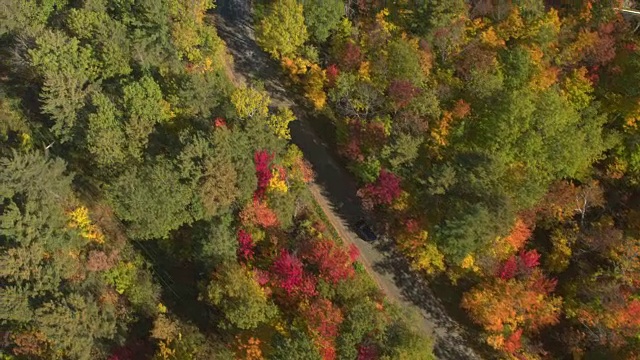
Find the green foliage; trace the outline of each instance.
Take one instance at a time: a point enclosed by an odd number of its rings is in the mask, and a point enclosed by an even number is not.
[[[119,218],[130,223],[129,231],[132,237],[139,239],[166,238],[170,231],[176,229],[182,225],[193,221],[192,214],[188,211],[193,199],[193,190],[181,182],[179,175],[170,162],[165,159],[158,159],[154,164],[146,165],[139,169],[128,170],[115,181],[112,185],[107,188],[107,195],[116,213]]]
[[[95,163],[102,168],[112,168],[123,164],[126,160],[128,155],[127,150],[127,140],[119,119],[121,115],[113,103],[103,94],[99,93],[94,93],[91,98],[92,105],[95,107],[95,112],[88,115],[87,144],[87,149],[93,155]]]
[[[103,79],[121,75],[127,75],[132,71],[129,65],[130,53],[130,45],[127,38],[127,29],[122,23],[113,19],[102,9],[99,11],[93,11],[86,9],[72,9],[67,19],[68,28],[76,38],[89,43],[92,49],[94,49],[96,58],[100,64],[99,77]]]
[[[312,39],[317,42],[321,43],[327,40],[333,30],[334,30],[339,26],[341,18],[345,15],[345,3],[341,0],[303,0],[302,3],[303,7],[304,21]]]
[[[69,37],[58,31],[46,31],[36,39],[36,48],[29,51],[31,65],[36,69],[43,80],[42,89],[40,95],[42,102],[42,111],[50,116],[54,121],[52,128],[53,133],[64,143],[72,138],[79,110],[84,106],[86,97],[89,92],[87,87],[97,78],[99,66],[94,58],[92,49],[81,45],[77,39]]]
[[[277,313],[277,308],[269,300],[263,290],[259,285],[254,278],[254,274],[248,270],[243,268],[237,264],[224,265],[217,270],[213,281],[207,286],[206,293],[206,299],[213,305],[221,309],[224,314],[225,318],[231,325],[240,329],[252,329],[274,318]]]
[[[39,329],[53,345],[52,350],[70,358],[81,359],[91,359],[92,351],[95,339],[104,338],[113,338],[116,326],[114,309],[100,308],[94,300],[75,294],[71,294],[65,299],[54,301],[46,302],[35,312],[37,325]]]
[[[298,50],[306,41],[308,37],[303,10],[303,5],[294,0],[279,0],[271,3],[268,7],[266,14],[259,22],[257,28],[257,40],[261,47],[263,48],[275,58],[290,57],[296,55]]]
[[[322,358],[309,335],[303,331],[296,328],[292,328],[289,335],[285,337],[282,334],[278,333],[273,341],[273,352],[270,354],[269,359],[276,360],[321,360]]]
[[[169,112],[167,107],[167,103],[163,100],[162,92],[159,86],[151,77],[146,76],[138,81],[130,83],[123,88],[125,115],[127,119],[124,129],[127,139],[128,151],[134,159],[141,159],[142,153],[148,142],[148,139],[156,124],[163,122],[169,119]]]

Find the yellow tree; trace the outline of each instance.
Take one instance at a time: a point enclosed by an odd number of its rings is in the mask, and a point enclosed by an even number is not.
[[[257,40],[261,47],[277,59],[284,57],[292,57],[308,38],[307,30],[304,21],[303,10],[303,6],[295,0],[276,0],[268,7],[266,16],[259,23],[257,29]]]

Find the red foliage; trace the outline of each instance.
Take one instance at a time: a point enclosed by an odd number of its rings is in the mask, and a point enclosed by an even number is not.
[[[243,260],[246,261],[252,260],[254,256],[254,251],[255,245],[252,238],[250,234],[243,229],[240,229],[237,234],[238,248],[237,252],[239,257]]]
[[[530,282],[530,290],[542,294],[549,294],[555,290],[557,283],[557,279],[550,279],[546,277],[539,272],[534,272],[533,277]]]
[[[314,280],[312,278],[305,276],[302,262],[296,257],[285,250],[282,250],[279,256],[272,265],[271,270],[275,278],[276,286],[284,290],[289,296],[294,295],[312,296],[316,293]]]
[[[505,341],[504,346],[504,350],[509,353],[514,353],[522,347],[521,340],[521,338],[523,331],[522,329],[517,329],[517,330],[510,334],[508,338]]]
[[[525,267],[529,269],[533,268],[539,265],[540,254],[534,249],[535,250],[525,251],[524,250],[520,251],[519,255],[521,262],[524,266]]]
[[[260,286],[262,286],[266,285],[269,281],[270,277],[268,272],[260,269],[257,269],[254,271],[255,279]]]
[[[394,103],[396,109],[400,109],[408,105],[419,92],[419,89],[410,82],[405,80],[394,80],[390,85],[388,91],[389,96]]]
[[[314,337],[316,344],[319,347],[323,360],[332,360],[336,358],[336,353],[334,343],[335,339],[338,335],[339,327],[343,320],[343,316],[341,310],[333,305],[328,299],[316,299],[303,314],[304,319],[306,319],[309,330]]]
[[[351,161],[360,162],[364,161],[364,156],[362,153],[359,140],[355,137],[349,137],[348,142],[340,146],[339,149],[340,154],[346,158]]]
[[[346,69],[350,70],[354,70],[358,68],[362,60],[362,53],[360,47],[351,41],[347,41],[340,55],[340,67]]]
[[[216,117],[214,121],[214,126],[217,128],[226,127],[227,125],[225,119],[221,117]]]
[[[356,262],[360,255],[360,252],[358,248],[353,244],[352,243],[349,247],[349,255],[351,262]]]
[[[632,42],[629,42],[624,45],[624,49],[628,50],[628,51],[632,52],[636,51],[637,47],[637,45],[636,44]]]
[[[373,360],[378,359],[379,356],[378,351],[375,345],[369,344],[361,344],[358,348],[358,353],[357,360]]]
[[[420,229],[420,226],[418,220],[411,218],[410,218],[405,221],[406,230],[409,234],[413,234],[417,233]]]
[[[324,299],[316,299],[309,307],[304,316],[311,331],[318,336],[325,339],[335,339],[338,334],[339,326],[343,319],[342,313],[340,308],[334,306],[330,300]]]
[[[326,72],[327,83],[328,87],[332,87],[335,86],[336,81],[340,73],[340,71],[337,65],[336,64],[332,64],[327,67]]]
[[[354,276],[355,272],[353,267],[351,254],[331,240],[324,239],[313,241],[309,249],[304,256],[305,260],[317,267],[320,278],[334,284],[346,279]]]
[[[257,189],[254,195],[257,198],[262,198],[271,179],[272,175],[270,168],[270,163],[273,159],[273,155],[269,154],[266,150],[257,151],[254,155],[254,161],[257,179],[258,180]]]
[[[452,115],[454,119],[462,119],[469,115],[471,111],[471,109],[470,104],[461,99],[455,103],[455,104],[452,110]]]
[[[517,262],[515,256],[511,256],[503,265],[499,272],[499,277],[504,280],[508,280],[513,278],[516,274],[517,268],[518,270]]]
[[[372,206],[381,205],[390,205],[401,193],[400,178],[384,169],[382,169],[376,183],[366,185],[358,191],[358,195],[367,203],[374,205]]]

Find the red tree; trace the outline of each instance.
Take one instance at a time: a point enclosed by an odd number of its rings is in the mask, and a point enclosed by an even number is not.
[[[508,280],[513,278],[516,274],[518,268],[517,263],[515,256],[511,256],[503,265],[499,272],[499,277],[504,280]]]
[[[358,191],[358,195],[363,198],[364,202],[371,205],[368,206],[385,205],[390,205],[401,193],[400,182],[400,178],[384,169],[382,169],[376,182],[372,184],[368,184]]]
[[[354,70],[358,68],[362,59],[362,53],[359,46],[351,41],[347,41],[340,56],[340,64],[342,68],[350,70]]]
[[[286,250],[282,250],[280,254],[271,267],[271,271],[274,276],[275,285],[285,291],[288,296],[293,296],[300,295],[308,297],[315,295],[315,282],[312,278],[305,276],[302,262],[295,256],[291,254]]]
[[[336,358],[335,344],[335,339],[338,335],[339,327],[343,320],[343,316],[341,310],[333,305],[332,302],[326,299],[316,299],[304,313],[304,319],[306,319],[308,328],[320,350],[323,360],[332,360]]]
[[[504,350],[509,353],[514,353],[522,347],[521,342],[521,338],[523,331],[522,329],[517,329],[517,330],[510,334],[508,338],[506,340],[504,344]]]
[[[328,87],[332,87],[336,85],[335,84],[340,73],[340,71],[337,65],[336,64],[332,64],[327,67],[326,72],[327,83]]]
[[[271,179],[272,175],[270,168],[270,164],[274,156],[264,150],[260,150],[262,151],[257,151],[254,155],[254,161],[257,179],[258,180],[257,189],[254,194],[256,198],[262,198]]]
[[[238,245],[238,249],[237,251],[238,255],[242,260],[247,261],[252,260],[254,256],[254,251],[255,245],[252,238],[250,234],[243,229],[240,229],[237,235]]]
[[[360,344],[359,348],[358,349],[358,355],[357,360],[373,360],[378,359],[379,355],[377,349],[375,345],[369,344]]]
[[[400,109],[408,105],[419,92],[419,89],[410,82],[405,80],[394,80],[390,85],[388,90],[389,96],[394,103],[396,109]]]
[[[540,254],[535,249],[533,250],[527,251],[521,250],[519,254],[520,260],[523,266],[529,269],[533,268],[539,265]]]
[[[312,264],[318,268],[319,277],[334,284],[346,279],[353,277],[355,274],[350,254],[344,249],[338,246],[333,240],[316,240],[311,243],[309,248],[303,257]]]

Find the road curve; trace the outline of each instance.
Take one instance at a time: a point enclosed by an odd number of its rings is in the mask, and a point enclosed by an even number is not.
[[[405,259],[396,253],[390,244],[381,243],[375,246],[360,239],[352,230],[355,222],[366,215],[356,194],[357,187],[352,177],[334,157],[332,149],[316,135],[308,121],[309,117],[298,95],[288,92],[281,79],[281,70],[277,63],[270,59],[255,43],[251,21],[245,8],[240,13],[227,5],[233,1],[220,2],[219,13],[214,19],[219,34],[226,43],[228,49],[234,60],[234,75],[238,82],[261,82],[272,98],[274,106],[286,105],[292,109],[299,120],[291,123],[292,140],[302,151],[306,159],[312,164],[317,175],[316,182],[310,186],[311,192],[331,222],[345,242],[355,244],[361,252],[361,260],[371,275],[390,300],[395,302],[402,307],[415,309],[423,317],[418,327],[434,338],[435,344],[434,352],[438,358],[448,360],[483,359],[469,344],[473,340],[463,327],[448,315],[442,303],[430,288],[422,276],[410,270]]]

